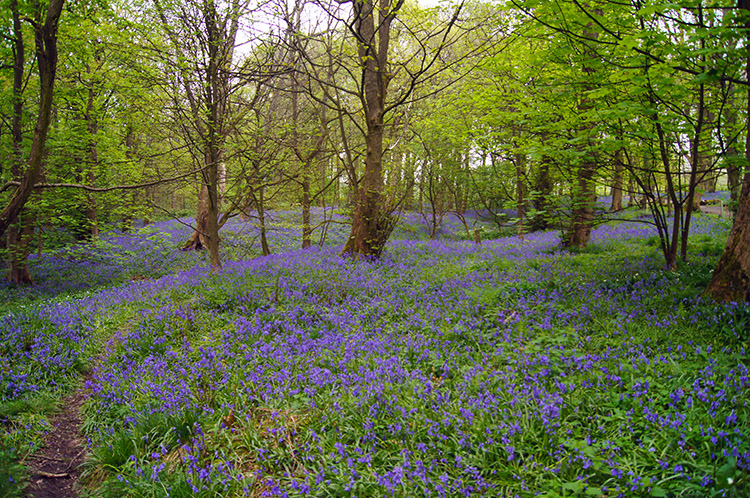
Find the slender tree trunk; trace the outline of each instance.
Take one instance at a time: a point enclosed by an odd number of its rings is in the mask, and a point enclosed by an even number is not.
[[[209,148],[207,163],[209,164],[207,171],[208,180],[206,186],[208,201],[208,208],[206,220],[207,238],[210,265],[213,270],[217,270],[221,268],[221,262],[219,248],[220,241],[219,234],[219,225],[218,221],[219,211],[218,178],[219,151],[213,147]]]
[[[327,158],[327,163],[330,167],[332,174],[336,175],[336,178],[333,183],[332,204],[330,204],[334,207],[339,207],[341,202],[341,196],[340,192],[341,188],[341,182],[336,170],[336,161],[331,157]]]
[[[552,214],[551,203],[550,199],[552,195],[554,186],[550,174],[550,166],[552,163],[552,158],[548,156],[543,156],[539,165],[535,181],[534,189],[536,193],[533,199],[533,206],[536,213],[532,220],[532,230],[545,230],[549,228],[550,221]],[[545,133],[542,137],[542,142],[545,144],[548,138]]]
[[[703,133],[699,139],[699,143],[697,149],[698,162],[697,167],[697,193],[699,194],[716,192],[717,174],[712,163],[712,148],[711,143],[712,139],[711,135],[714,129],[712,125],[715,119],[715,115],[705,103],[700,103],[698,106],[703,108],[702,116],[698,117],[702,127]],[[696,211],[699,207],[700,198],[695,206]],[[705,94],[705,90],[701,84],[701,93]]]
[[[89,134],[89,152],[91,164],[89,165],[87,173],[87,180],[90,185],[94,185],[96,178],[96,171],[98,167],[98,152],[97,143],[98,123],[93,115],[94,111],[94,102],[95,94],[92,82],[88,90],[88,96],[85,117]],[[87,199],[86,214],[88,222],[88,227],[91,238],[94,240],[98,239],[99,234],[98,219],[98,212],[97,199],[95,194],[91,192],[87,194]]]
[[[265,199],[264,195],[265,191],[265,186],[260,186],[258,190],[258,196],[257,209],[259,221],[260,238],[261,242],[262,254],[265,256],[271,255],[271,251],[267,239],[266,217],[265,208]]]
[[[613,183],[611,190],[612,202],[610,207],[610,211],[613,212],[621,211],[623,208],[622,204],[623,192],[622,186],[623,182],[624,165],[623,162],[623,152],[621,148],[615,153],[614,162],[614,167],[615,167]]]
[[[705,160],[701,151],[701,144],[703,136],[704,119],[708,115],[705,111],[705,88],[703,84],[699,84],[699,90],[697,116],[694,138],[692,143],[691,166],[688,187],[688,196],[685,208],[685,218],[682,225],[681,238],[681,257],[683,261],[687,261],[687,248],[689,232],[693,211],[699,208],[700,193],[696,192],[700,179],[699,174],[706,175],[706,171],[700,172],[702,164]]]
[[[48,7],[44,24],[38,22],[34,28],[37,64],[40,78],[40,98],[38,115],[26,170],[19,186],[6,206],[0,212],[0,237],[7,229],[15,220],[28,200],[41,171],[43,154],[51,119],[52,104],[55,76],[57,68],[57,40],[58,22],[63,9],[64,0],[51,0]]]
[[[733,301],[738,302],[750,300],[750,171],[746,171],[744,175],[735,218],[725,249],[714,271],[713,276],[707,287],[706,294],[717,301]],[[750,86],[747,87],[747,130],[745,148],[745,160],[750,163]],[[750,14],[750,0],[738,0],[738,8],[743,10],[745,15]],[[750,78],[750,55],[746,61],[746,76]],[[746,41],[746,49],[750,54],[750,42]],[[745,24],[746,30],[750,30],[750,19]]]
[[[250,217],[250,210],[252,209],[253,205],[252,195],[250,181],[248,180],[246,189],[247,189],[242,202],[242,206],[240,210],[240,219],[244,222],[249,221]]]
[[[628,187],[628,197],[629,195],[628,203],[628,207],[640,207],[638,200],[637,202],[636,189],[637,187],[634,175],[632,173],[629,178]]]
[[[15,180],[22,175],[23,155],[23,131],[22,126],[24,101],[23,97],[25,54],[25,47],[21,23],[20,14],[18,7],[17,0],[11,0],[10,4],[13,20],[13,52],[14,56],[13,75],[13,83],[12,100],[13,108],[11,128],[12,138],[12,149],[13,155],[11,165],[11,173]]]
[[[302,182],[302,248],[305,249],[311,247],[311,238],[312,234],[311,225],[311,192],[309,172],[309,165],[305,164],[304,166]]]
[[[583,247],[588,244],[593,224],[596,202],[596,193],[594,179],[597,169],[597,163],[590,149],[585,151],[587,156],[579,166],[577,172],[577,181],[572,194],[572,220],[566,240],[567,247]],[[597,58],[597,53],[586,50],[585,57],[590,60],[584,61],[583,72],[588,81],[584,84],[584,93],[581,97],[578,107],[581,114],[585,116],[592,107],[592,103],[585,92],[594,88],[593,78],[595,70],[588,62]],[[584,31],[584,35],[594,40],[598,39],[598,33],[594,31]],[[592,124],[586,123],[583,128],[582,132],[588,134],[592,133]],[[602,15],[601,9],[594,9],[597,15]],[[588,23],[587,29],[593,29],[593,23]]]
[[[524,181],[525,175],[525,166],[526,158],[524,154],[518,153],[515,155],[516,177],[516,194],[517,198],[516,203],[518,223],[517,228],[517,237],[523,239],[524,237],[524,222],[526,201],[525,196],[525,185]]]
[[[679,201],[674,184],[669,153],[665,135],[660,123],[657,119],[656,125],[660,148],[660,153],[667,183],[667,193],[672,205],[674,209],[674,215],[670,234],[668,224],[668,218],[661,216],[664,230],[661,239],[662,246],[666,267],[671,270],[676,268],[678,245],[679,236],[683,210],[683,204]],[[662,213],[662,200],[658,193],[651,198],[652,208],[654,213]]]

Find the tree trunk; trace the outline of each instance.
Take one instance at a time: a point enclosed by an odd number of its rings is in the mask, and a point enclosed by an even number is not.
[[[572,196],[572,220],[565,246],[581,248],[586,246],[589,242],[594,216],[594,209],[596,201],[596,196],[595,187],[593,179],[596,169],[596,165],[591,161],[587,161],[581,167],[578,172],[578,178],[577,187]]]
[[[212,271],[222,268],[219,250],[219,169],[222,162],[228,130],[232,67],[236,36],[244,6],[237,0],[232,0],[220,5],[225,9],[223,16],[214,1],[196,3],[193,11],[188,11],[193,4],[181,4],[180,8],[170,16],[165,10],[166,4],[156,0],[154,3],[163,28],[175,51],[183,50],[182,36],[194,36],[192,41],[201,48],[190,63],[201,69],[188,75],[183,68],[179,79],[185,94],[178,97],[187,101],[190,107],[192,131],[187,132],[188,140],[195,146],[194,157],[199,157],[202,164],[201,187],[196,231],[183,247],[196,249],[206,247],[209,251],[209,258]],[[195,18],[200,18],[200,26],[195,26]]]
[[[699,210],[700,206],[700,197],[701,193],[696,191],[699,185],[701,172],[700,170],[705,164],[706,159],[701,146],[703,135],[704,120],[708,115],[705,110],[705,88],[703,84],[699,84],[699,88],[697,118],[692,146],[692,152],[691,157],[692,163],[689,177],[688,192],[688,196],[685,208],[685,218],[682,225],[681,238],[681,257],[683,261],[687,261],[687,245],[693,210]],[[708,174],[704,170],[703,175]]]
[[[706,294],[715,300],[728,302],[732,301],[739,302],[750,300],[750,171],[747,171],[744,175],[736,214],[723,255],[720,259],[706,290]],[[748,86],[747,115],[747,130],[745,148],[745,160],[750,162],[750,86]],[[750,0],[738,0],[738,8],[743,10],[745,15],[750,14]],[[750,77],[750,55],[746,61],[746,74]],[[750,19],[745,24],[745,28],[750,30]],[[750,42],[746,42],[746,49],[750,51]]]
[[[302,184],[302,248],[305,249],[311,247],[311,237],[312,233],[311,226],[311,202],[310,187],[309,166],[305,164],[303,173]]]
[[[208,229],[209,206],[208,189],[206,184],[202,183],[201,189],[199,193],[197,215],[195,220],[196,224],[196,228],[190,238],[182,247],[183,250],[200,250],[208,248]]]
[[[729,141],[726,148],[726,160],[727,182],[731,200],[736,203],[739,198],[741,186],[741,174],[742,168],[745,162],[737,145],[737,141],[732,135],[731,130],[734,130],[737,123],[737,116],[738,112],[735,95],[736,91],[736,85],[732,83],[728,83],[727,94],[727,104],[725,109],[726,117],[725,115],[726,126],[730,131],[729,135]]]
[[[89,185],[94,185],[96,178],[96,170],[98,167],[98,152],[96,135],[98,131],[98,123],[93,115],[94,109],[94,100],[95,94],[92,82],[88,90],[88,96],[85,117],[89,134],[89,153],[91,163],[88,168],[87,179]],[[99,237],[98,217],[98,209],[96,195],[92,192],[88,192],[87,199],[86,214],[90,236],[94,241]]]
[[[574,187],[571,198],[572,202],[572,219],[565,242],[565,246],[581,248],[588,244],[593,224],[596,201],[596,193],[594,179],[597,168],[596,160],[592,155],[592,150],[585,151],[587,156],[579,166],[577,172],[577,183]],[[594,88],[593,82],[595,70],[589,62],[597,58],[597,53],[587,49],[584,54],[587,60],[584,60],[582,71],[587,80],[584,85],[584,93],[581,97],[578,107],[579,113],[587,119],[586,115],[592,107],[592,103],[585,92]],[[584,35],[594,40],[598,39],[598,32],[584,30]],[[592,133],[592,124],[585,123],[582,132],[588,134]],[[595,14],[602,16],[601,9],[594,9]],[[594,23],[588,23],[587,29],[593,29]]]
[[[750,301],[750,173],[745,173],[739,199],[737,211],[725,250],[714,271],[713,276],[707,287],[706,294],[717,301],[735,302]]]
[[[521,153],[515,154],[516,178],[516,192],[517,198],[516,202],[518,223],[517,221],[517,236],[522,239],[524,238],[524,228],[525,206],[526,202],[525,197],[525,186],[524,182],[525,174],[525,155]]]
[[[622,148],[615,153],[614,162],[615,169],[614,172],[613,184],[611,190],[612,202],[610,207],[610,211],[613,212],[621,211],[623,208],[622,204],[623,192],[622,188],[624,167],[622,157],[623,153]]]
[[[391,219],[389,213],[383,211],[381,204],[382,200],[383,181],[381,160],[382,156],[382,122],[372,124],[368,129],[366,140],[367,150],[365,165],[365,171],[357,191],[357,198],[350,236],[341,253],[348,254],[358,257],[379,257],[391,230]]]
[[[43,154],[51,119],[52,102],[58,55],[57,50],[57,38],[58,22],[63,8],[64,0],[51,0],[48,7],[44,24],[37,23],[34,29],[37,63],[40,79],[40,96],[39,109],[26,171],[19,186],[6,206],[0,212],[0,236],[5,233],[8,227],[14,222],[28,200],[41,171]]]
[[[23,112],[23,78],[25,59],[25,49],[17,0],[12,0],[10,4],[13,20],[14,36],[13,99],[13,110],[11,127],[12,141],[11,176],[17,180],[22,178],[23,154],[23,132],[22,128]],[[6,246],[8,250],[8,261],[9,269],[6,277],[9,282],[18,285],[32,284],[33,282],[28,270],[27,261],[29,250],[29,242],[34,230],[30,228],[28,209],[20,216],[8,227],[6,235]]]
[[[28,269],[28,256],[31,250],[31,244],[34,233],[33,224],[27,209],[23,214],[19,216],[7,231],[8,260],[9,268],[6,277],[8,281],[16,285],[31,285],[33,281]]]
[[[533,205],[535,213],[532,222],[532,230],[545,230],[549,228],[549,223],[551,215],[551,204],[550,197],[552,196],[553,184],[550,174],[551,157],[543,156],[539,165],[534,187],[535,193],[533,200]]]
[[[260,185],[258,193],[258,201],[256,206],[258,214],[261,245],[263,255],[266,256],[272,254],[267,240],[267,234],[265,212],[265,199],[264,197],[265,187]]]
[[[366,145],[365,172],[358,186],[356,203],[350,236],[341,252],[358,257],[379,257],[392,230],[394,223],[388,208],[383,205],[383,178],[382,165],[385,104],[388,84],[393,76],[388,73],[388,57],[391,24],[402,4],[401,0],[392,6],[390,0],[380,0],[379,7],[377,29],[375,22],[376,9],[373,0],[352,3],[355,15],[354,26],[358,40],[358,49],[361,62],[363,91],[362,97],[366,122],[365,141]]]
[[[404,209],[409,210],[413,210],[415,206],[414,193],[415,182],[414,159],[410,152],[405,153],[404,162],[403,178],[406,186],[406,190],[404,204]]]
[[[208,153],[214,156],[215,162],[209,163],[208,170],[208,182],[206,186],[208,195],[208,216],[206,217],[207,239],[210,265],[213,270],[217,270],[221,268],[221,262],[219,248],[220,243],[218,217],[219,212],[218,183],[218,159],[217,154]]]

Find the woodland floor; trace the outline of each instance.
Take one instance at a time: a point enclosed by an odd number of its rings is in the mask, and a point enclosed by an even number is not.
[[[73,498],[77,496],[76,488],[80,471],[80,466],[84,460],[86,448],[80,431],[82,423],[80,411],[86,395],[84,389],[79,389],[63,401],[60,412],[51,421],[51,429],[44,439],[44,446],[39,452],[29,457],[27,462],[30,476],[30,485],[28,489],[28,496],[35,498]]]

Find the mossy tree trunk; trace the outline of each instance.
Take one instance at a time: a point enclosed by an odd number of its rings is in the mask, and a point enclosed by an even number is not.
[[[391,25],[404,1],[381,0],[377,2],[370,0],[352,3],[355,17],[352,27],[358,42],[359,58],[361,62],[363,92],[361,96],[363,104],[366,122],[365,141],[366,145],[365,170],[356,190],[356,201],[350,235],[341,253],[358,257],[379,257],[393,228],[392,215],[384,204],[384,183],[382,166],[383,150],[384,123],[387,89],[392,75],[388,73],[388,55],[391,38]]]
[[[706,295],[718,301],[733,302],[750,301],[750,171],[746,170],[743,179],[734,222],[724,252],[721,257],[706,290]],[[747,131],[745,147],[745,164],[750,163],[750,84],[747,88],[748,97],[747,107]],[[738,7],[746,17],[745,28],[750,31],[750,0],[738,0]],[[746,61],[746,74],[750,75],[750,55]],[[746,50],[750,51],[750,41],[746,40]]]
[[[17,0],[11,0],[10,7],[13,19],[13,105],[11,129],[13,146],[11,166],[11,173],[14,178],[20,180],[20,184],[8,203],[0,212],[0,237],[8,230],[7,243],[9,254],[9,271],[6,278],[11,282],[17,284],[31,284],[32,280],[28,270],[27,262],[33,230],[33,215],[28,209],[24,209],[32,193],[35,183],[41,175],[43,154],[51,119],[53,92],[58,59],[57,42],[58,24],[64,2],[63,0],[50,0],[44,20],[38,19],[33,23],[37,65],[39,76],[39,106],[34,134],[28,159],[24,161],[22,128],[23,110],[23,101],[25,51],[20,13]]]
[[[623,176],[624,172],[623,155],[623,150],[621,149],[615,153],[614,160],[614,172],[613,183],[611,189],[612,203],[611,201],[610,211],[613,212],[621,211],[623,208],[622,202],[623,194]]]

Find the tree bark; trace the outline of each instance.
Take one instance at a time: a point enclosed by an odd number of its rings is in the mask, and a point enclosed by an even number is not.
[[[750,170],[744,174],[736,215],[724,252],[721,257],[706,290],[706,295],[717,301],[734,302],[750,301]],[[745,160],[750,162],[750,86],[747,86],[747,131],[745,147]],[[738,0],[738,7],[746,16],[750,15],[750,0]],[[750,55],[746,60],[746,75],[750,77]],[[750,30],[750,18],[745,23],[745,29]],[[750,50],[750,41],[746,41],[746,50]]]
[[[25,59],[25,49],[17,0],[11,0],[10,7],[13,19],[13,51],[14,57],[13,76],[13,109],[11,126],[12,142],[11,174],[14,179],[22,178],[23,154],[23,135],[22,131],[23,111],[23,78]],[[33,232],[27,219],[30,215],[27,209],[25,215],[19,215],[13,223],[8,227],[6,237],[6,245],[8,249],[8,262],[9,268],[6,277],[9,282],[18,285],[26,285],[34,283],[28,270],[27,260],[29,252],[29,242]]]
[[[738,202],[738,208],[726,247],[714,271],[713,276],[706,290],[707,295],[716,301],[735,302],[750,301],[750,173],[745,173],[740,196]]]
[[[732,82],[727,89],[727,103],[725,120],[730,131],[729,135],[729,142],[726,148],[726,159],[727,181],[731,200],[736,203],[739,199],[741,187],[741,173],[745,160],[742,156],[732,133],[737,123],[737,116],[738,112],[735,95],[736,91],[736,87]]]
[[[305,249],[311,247],[311,238],[312,234],[311,223],[311,210],[310,179],[308,166],[305,164],[302,181],[302,248]]]
[[[531,222],[532,230],[545,230],[549,228],[551,214],[551,198],[554,186],[550,174],[550,166],[552,162],[552,158],[546,155],[542,157],[538,168],[534,186],[535,194],[532,201],[535,213]],[[542,136],[542,143],[547,143],[547,138],[546,134]]]
[[[267,239],[266,217],[265,208],[265,200],[264,196],[265,190],[265,186],[260,186],[258,193],[257,212],[258,212],[260,236],[262,252],[263,256],[269,256],[271,252]]]
[[[28,209],[24,211],[7,230],[8,264],[9,266],[6,278],[10,283],[17,285],[29,285],[34,283],[28,268],[28,256],[32,248],[31,244],[34,234],[34,228]]]
[[[42,158],[51,119],[52,102],[58,55],[57,48],[57,42],[58,22],[63,8],[64,0],[51,0],[48,7],[44,24],[36,23],[34,29],[37,64],[40,81],[40,96],[39,109],[30,152],[27,162],[27,168],[19,186],[6,206],[0,212],[0,236],[4,234],[7,229],[16,219],[31,195],[34,185],[39,177],[42,166]]]
[[[98,166],[98,153],[97,142],[98,124],[94,115],[94,102],[95,94],[92,82],[89,84],[88,95],[85,117],[89,134],[89,152],[91,164],[89,166],[87,174],[87,180],[89,185],[94,185],[96,178],[96,170]],[[98,208],[96,194],[90,191],[87,195],[87,200],[86,213],[90,237],[95,241],[99,235],[98,218]]]
[[[363,91],[362,98],[366,122],[365,141],[366,145],[365,170],[357,188],[355,208],[350,235],[341,253],[358,257],[379,257],[393,228],[393,220],[390,212],[383,204],[383,176],[382,167],[384,120],[387,87],[392,76],[388,72],[388,56],[391,24],[402,5],[404,0],[396,0],[396,4],[392,5],[390,0],[380,0],[378,10],[373,0],[352,3],[355,17],[353,26],[358,42],[358,51],[361,63]],[[378,14],[378,25],[375,24],[376,9]]]
[[[614,172],[613,184],[611,190],[612,202],[610,207],[610,211],[613,212],[621,211],[623,208],[622,204],[623,192],[623,188],[622,190],[624,167],[622,157],[623,153],[622,148],[615,153],[614,164],[615,169]]]
[[[565,246],[581,248],[588,244],[593,224],[596,201],[596,193],[594,179],[597,169],[597,164],[591,150],[588,150],[584,159],[577,169],[577,183],[574,187],[571,198],[572,204],[572,218],[568,234],[565,240]],[[586,115],[592,107],[592,103],[585,92],[594,88],[593,82],[595,70],[590,64],[598,55],[587,48],[584,52],[584,61],[582,71],[587,80],[584,85],[584,93],[581,97],[578,107],[579,112],[587,119]],[[584,31],[584,36],[594,40],[598,39],[598,31]],[[582,132],[588,134],[592,133],[592,125],[585,122]],[[589,23],[586,28],[590,30],[594,28],[594,23]],[[593,11],[598,15],[603,15],[600,8]]]
[[[209,204],[208,189],[206,183],[202,182],[198,198],[198,202],[197,215],[195,220],[196,224],[196,228],[190,238],[183,246],[182,250],[200,250],[208,248],[208,230]]]
[[[701,193],[696,191],[701,181],[701,174],[705,176],[708,171],[701,171],[701,168],[705,167],[707,159],[701,145],[703,138],[703,131],[705,120],[709,115],[706,111],[705,106],[705,85],[700,83],[699,88],[697,117],[692,144],[691,163],[691,168],[689,176],[688,193],[685,209],[685,217],[682,224],[681,237],[681,257],[683,261],[687,261],[687,248],[689,232],[693,211],[699,210],[700,206],[700,197]],[[702,60],[705,62],[705,55]]]
[[[526,201],[525,198],[525,185],[524,181],[525,175],[525,170],[526,156],[522,153],[515,153],[516,179],[516,200],[517,216],[518,220],[517,225],[517,237],[523,239],[524,237],[524,222]]]
[[[579,169],[577,177],[577,185],[572,197],[572,221],[567,239],[566,246],[581,248],[586,246],[589,242],[594,216],[594,209],[596,201],[596,195],[594,181],[594,177],[596,170],[596,164],[592,161],[586,161]]]

